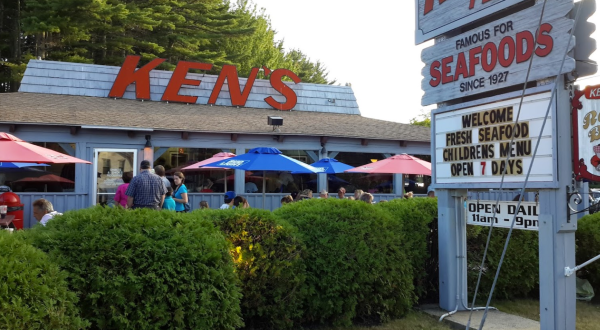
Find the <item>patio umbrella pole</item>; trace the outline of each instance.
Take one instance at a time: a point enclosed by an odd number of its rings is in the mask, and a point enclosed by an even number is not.
[[[263,193],[262,208],[265,209],[265,203],[266,193],[265,195],[266,189],[266,183],[265,179],[266,175],[266,171],[263,171],[263,184],[262,189]]]
[[[225,183],[224,184],[224,188],[225,192],[229,191],[227,189],[227,170],[224,171],[224,177],[225,175],[224,179]]]

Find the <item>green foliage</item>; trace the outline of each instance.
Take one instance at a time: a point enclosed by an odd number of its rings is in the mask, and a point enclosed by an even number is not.
[[[403,250],[403,238],[401,221],[393,218],[385,211],[375,206],[360,202],[348,200],[330,199],[326,200],[308,200],[286,205],[275,211],[276,215],[296,226],[306,247],[306,253],[304,257],[307,272],[306,285],[307,289],[305,318],[307,322],[333,323],[335,325],[349,325],[353,319],[374,319],[383,321],[404,315],[415,301],[412,282],[412,268]]]
[[[513,230],[507,251],[494,293],[494,298],[503,299],[511,299],[525,297],[537,296],[539,283],[538,231]],[[486,242],[490,227],[476,226],[467,226],[467,264],[468,279],[470,294],[474,292]],[[478,297],[484,298],[488,296],[497,270],[509,229],[503,228],[494,228],[492,234],[479,290]]]
[[[302,247],[293,227],[286,223],[277,219],[270,211],[254,209],[237,209],[235,210],[199,210],[191,214],[196,217],[212,219],[225,236],[232,246],[230,252],[235,264],[237,274],[242,284],[243,298],[241,304],[243,318],[247,328],[260,329],[286,329],[298,324],[303,313],[301,291],[305,278],[305,266],[301,257]]]
[[[576,239],[577,246],[576,255],[576,263],[579,265],[597,256],[600,250],[600,213],[596,213],[587,215],[580,219],[577,224]],[[600,290],[600,263],[597,261],[586,266],[578,272],[577,276],[584,279],[587,279],[595,290],[597,297]]]
[[[89,324],[78,316],[79,312],[74,304],[78,301],[76,295],[68,290],[66,279],[67,275],[41,251],[28,244],[22,239],[20,234],[11,234],[0,229],[0,291],[0,329],[22,330],[35,329],[86,329]]]
[[[409,124],[419,126],[427,127],[431,127],[431,115],[430,113],[424,114],[423,113],[418,116],[414,118],[410,119]]]
[[[229,246],[221,234],[209,221],[192,221],[189,215],[170,212],[158,212],[146,209],[130,210],[97,207],[70,212],[53,220],[45,227],[40,226],[29,231],[30,240],[37,247],[47,252],[69,275],[69,286],[80,295],[79,305],[83,316],[90,320],[94,329],[233,329],[241,325],[239,301],[241,297],[231,259],[227,252]]]
[[[412,266],[415,289],[416,293],[419,298],[423,298],[430,292],[435,292],[438,286],[437,265],[437,260],[431,260],[430,248],[437,247],[437,237],[432,237],[431,232],[431,224],[433,220],[437,218],[437,199],[433,198],[413,198],[411,199],[397,199],[384,203],[378,203],[377,206],[389,212],[394,219],[401,221],[405,235],[402,241],[404,250]],[[437,251],[433,252],[437,255]]]

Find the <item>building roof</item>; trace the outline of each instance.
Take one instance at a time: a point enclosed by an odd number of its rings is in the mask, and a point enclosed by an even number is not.
[[[33,93],[5,93],[0,95],[0,122],[11,124],[47,124],[52,125],[151,128],[155,130],[199,132],[254,134],[301,135],[339,137],[384,140],[413,141],[430,142],[430,128],[367,118],[357,115],[300,111],[285,111],[251,108],[240,108],[194,104],[189,105],[185,104],[107,98]],[[267,124],[267,116],[279,116],[284,119],[279,133],[273,133],[272,127]]]

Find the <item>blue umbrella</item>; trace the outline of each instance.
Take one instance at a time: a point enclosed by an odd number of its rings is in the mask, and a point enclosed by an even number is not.
[[[309,173],[318,173],[319,170],[307,164],[284,155],[277,148],[258,147],[250,150],[248,153],[229,158],[228,159],[204,165],[208,167],[217,167],[243,170],[250,171],[263,171],[263,209],[265,205],[265,171],[283,171]]]
[[[354,168],[354,167],[338,161],[338,160],[331,158],[324,158],[314,163],[309,165],[316,168],[319,170],[319,173],[324,173],[331,174],[342,173],[347,170]],[[298,172],[293,172],[294,174],[307,173],[311,173],[313,172],[308,172],[296,171]]]
[[[47,164],[30,163],[12,162],[0,162],[0,168],[19,168],[35,166],[50,166]]]

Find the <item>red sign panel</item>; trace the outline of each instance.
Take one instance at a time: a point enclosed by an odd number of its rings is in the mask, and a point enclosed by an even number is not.
[[[587,86],[583,91],[575,90],[572,102],[573,144],[573,169],[577,180],[587,179],[585,180],[600,182],[600,100],[600,85],[594,86]]]

